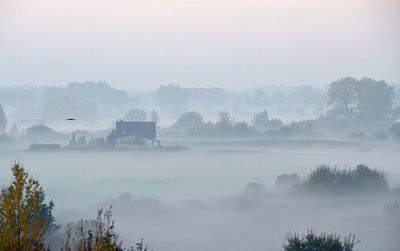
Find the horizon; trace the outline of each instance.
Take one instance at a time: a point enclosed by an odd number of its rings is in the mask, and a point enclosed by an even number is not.
[[[70,83],[74,83],[76,82],[80,83],[91,82],[98,83],[102,82],[117,90],[123,90],[129,92],[151,92],[156,91],[162,86],[174,85],[182,88],[183,89],[220,89],[224,90],[237,92],[246,91],[250,89],[262,88],[265,87],[288,88],[292,88],[311,87],[315,89],[320,90],[328,88],[330,84],[336,80],[333,80],[329,83],[323,85],[319,85],[315,86],[315,85],[304,84],[300,85],[280,84],[267,84],[253,85],[246,87],[231,88],[227,87],[209,86],[189,86],[175,83],[171,83],[161,84],[157,87],[146,89],[136,89],[120,87],[109,82],[102,80],[84,80],[82,81],[70,81],[66,84],[54,85],[46,85],[24,84],[12,86],[10,85],[6,85],[4,86],[0,85],[0,88],[50,88],[55,87],[66,88]],[[400,83],[394,82],[389,82],[384,79],[374,79],[378,81],[382,80],[395,88],[400,87]],[[365,76],[366,79],[370,77]],[[351,77],[350,75],[345,77]]]
[[[121,88],[113,84],[103,80],[84,80],[82,81],[71,81],[65,84],[57,85],[41,85],[29,84],[13,85],[15,86],[10,85],[0,86],[0,88],[51,88],[55,87],[62,88],[67,88],[69,84],[74,83],[81,83],[92,82],[96,84],[101,83],[105,83],[111,87],[117,90],[123,90],[127,92],[151,92],[156,91],[162,86],[167,86],[172,85],[181,87],[183,89],[219,89],[228,91],[239,92],[246,91],[250,89],[262,88],[266,87],[285,88],[292,88],[311,87],[315,89],[320,90],[328,87],[330,83],[323,85],[318,86],[314,86],[306,84],[301,85],[279,84],[273,84],[253,85],[246,87],[231,88],[227,87],[220,87],[216,85],[214,86],[191,86],[183,85],[175,83],[171,83],[161,84],[157,87],[146,89],[132,89],[121,87]],[[396,83],[387,83],[394,86],[399,85]]]

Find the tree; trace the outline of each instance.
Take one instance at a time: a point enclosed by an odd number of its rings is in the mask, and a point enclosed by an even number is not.
[[[189,97],[188,92],[184,89],[177,85],[170,84],[166,86],[161,86],[156,92],[156,98],[159,104],[160,111],[164,114],[168,114],[174,117],[176,117],[180,114],[187,110],[188,105],[189,101]]]
[[[159,119],[158,115],[156,111],[157,110],[153,110],[150,116],[150,121],[158,123]]]
[[[261,130],[262,131],[267,129],[269,124],[269,119],[267,110],[264,110],[263,112],[255,114],[252,121],[253,125],[257,130]]]
[[[393,87],[388,85],[385,81],[376,81],[372,79],[366,78],[360,80],[358,95],[358,100],[357,109],[359,116],[364,117],[370,119],[380,119],[389,118],[392,114],[392,110],[393,100],[395,96]]]
[[[203,120],[202,116],[198,113],[193,111],[191,111],[183,114],[179,117],[175,124],[174,124],[170,127],[176,130],[190,130],[195,128],[199,128],[203,126]]]
[[[399,119],[400,117],[400,107],[395,107],[392,112],[392,120],[395,121]]]
[[[33,139],[40,139],[50,137],[55,137],[62,136],[56,132],[51,128],[44,125],[34,125],[34,126],[27,128],[25,133],[26,137]]]
[[[223,111],[218,114],[219,121],[216,123],[216,128],[223,129],[231,128],[233,122],[228,112]]]
[[[331,84],[328,93],[329,99],[327,104],[334,107],[328,112],[335,117],[349,119],[353,118],[370,120],[383,119],[385,122],[388,119],[394,121],[398,116],[398,112],[392,109],[393,101],[395,96],[393,87],[389,85],[384,81],[378,81],[368,78],[363,78],[359,80],[348,77],[346,78],[337,80]]]
[[[296,184],[300,183],[301,181],[300,176],[299,178],[298,174],[292,173],[290,174],[284,174],[277,177],[275,181],[275,185],[278,190],[282,191],[286,191],[292,187]]]
[[[254,133],[255,130],[254,129],[249,127],[246,122],[238,122],[234,124],[232,128],[235,135],[238,136],[243,136],[248,135]]]
[[[1,134],[5,133],[6,129],[7,122],[5,113],[4,112],[3,107],[0,103],[0,134]]]
[[[6,250],[42,250],[44,245],[43,240],[47,229],[54,219],[52,218],[51,211],[54,205],[51,203],[49,208],[44,202],[44,194],[42,188],[37,180],[31,178],[21,165],[16,162],[12,168],[14,179],[8,188],[2,189],[0,199],[0,245]]]
[[[254,102],[259,103],[257,104],[261,104],[266,103],[267,99],[267,96],[263,90],[260,89],[256,89],[258,90],[254,93],[253,98]]]
[[[398,123],[394,123],[391,128],[390,130],[393,135],[393,139],[397,141],[400,141],[400,122],[396,122]]]
[[[65,119],[70,117],[88,121],[98,119],[100,114],[97,106],[93,103],[81,97],[68,95],[63,95],[65,96],[57,97],[48,101],[45,105],[43,115],[45,121],[62,121]]]
[[[106,117],[118,117],[122,116],[125,108],[139,103],[137,99],[133,97],[129,97],[128,93],[124,90],[116,89],[107,83],[103,81],[98,82],[90,81],[86,81],[84,82],[72,82],[64,89],[62,93],[73,96],[79,97],[92,103],[96,105],[99,109],[102,115]]]
[[[13,124],[10,130],[10,134],[15,137],[19,135],[19,131],[18,127],[16,123],[13,123]]]
[[[350,77],[346,77],[338,80],[331,83],[327,94],[329,98],[328,105],[332,105],[335,112],[343,116],[347,119],[351,117],[354,108],[354,104],[356,100],[356,86],[358,81],[355,79]]]
[[[136,108],[138,109],[132,109],[127,113],[124,115],[123,119],[126,121],[146,121],[147,119],[147,113],[142,109]]]

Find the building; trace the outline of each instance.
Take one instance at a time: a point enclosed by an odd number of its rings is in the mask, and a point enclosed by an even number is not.
[[[61,149],[61,146],[58,144],[48,144],[44,143],[42,144],[34,144],[30,145],[30,146],[29,150],[34,151],[57,151]]]
[[[156,123],[154,122],[140,122],[124,121],[120,120],[116,122],[116,127],[115,131],[114,136],[116,139],[124,137],[134,136],[138,136],[148,140],[155,141],[156,135]]]

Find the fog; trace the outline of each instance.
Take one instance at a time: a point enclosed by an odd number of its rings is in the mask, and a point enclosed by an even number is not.
[[[257,86],[236,91],[219,88],[185,88],[178,85],[162,85],[156,90],[144,92],[118,89],[105,82],[71,82],[65,87],[45,87],[29,86],[0,88],[0,182],[6,190],[12,179],[10,168],[21,164],[32,177],[40,181],[46,198],[45,202],[54,201],[56,205],[47,221],[50,226],[44,242],[59,251],[63,242],[73,230],[75,241],[79,238],[79,229],[84,229],[86,234],[96,230],[96,211],[111,207],[117,233],[125,248],[135,245],[143,238],[152,250],[292,250],[284,246],[291,233],[302,234],[312,230],[317,234],[332,233],[344,237],[355,234],[356,250],[397,250],[399,246],[400,214],[400,153],[400,88],[385,81],[366,78],[344,77],[333,81],[329,86],[322,88],[307,86]]]
[[[0,206],[0,247],[19,250],[81,250],[136,251],[239,250],[252,251],[271,250],[298,251],[311,250],[336,251],[399,251],[400,244],[400,0],[394,0],[99,0],[0,0]]]
[[[185,141],[186,145],[192,147],[192,151],[172,152],[139,151],[119,152],[42,152],[0,151],[1,184],[8,184],[10,179],[9,168],[15,159],[21,160],[32,175],[40,179],[48,198],[56,202],[55,214],[58,224],[83,218],[94,218],[98,208],[112,206],[117,228],[125,244],[133,244],[142,238],[155,250],[280,250],[286,232],[305,232],[309,227],[319,231],[335,232],[342,235],[352,233],[362,242],[357,245],[360,250],[378,250],[384,246],[386,250],[394,250],[398,247],[399,219],[385,213],[385,203],[394,199],[389,196],[365,195],[354,197],[337,197],[291,196],[276,189],[275,178],[283,173],[295,173],[304,178],[320,164],[328,164],[342,168],[353,167],[360,163],[368,164],[372,168],[384,171],[392,186],[400,182],[400,171],[397,164],[400,160],[400,147],[386,144],[336,142],[326,143],[316,142],[299,148],[295,140],[278,145],[253,143],[237,141],[233,144],[202,141]],[[245,188],[251,182],[260,183],[265,187],[265,192]],[[166,140],[165,144],[176,142]]]

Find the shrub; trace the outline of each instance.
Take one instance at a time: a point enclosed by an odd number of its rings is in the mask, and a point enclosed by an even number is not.
[[[123,249],[121,247],[122,243],[118,241],[118,235],[114,229],[114,222],[112,218],[111,206],[110,209],[104,212],[104,215],[102,209],[98,210],[98,215],[96,221],[79,221],[78,224],[68,224],[66,232],[66,239],[63,245],[63,249],[61,249],[65,251],[78,250],[91,250],[118,251]],[[95,226],[95,230],[93,230],[93,226]]]
[[[69,223],[66,228],[65,235],[65,240],[63,240],[61,251],[121,251],[126,249],[122,249],[122,241],[119,241],[119,235],[115,230],[114,220],[112,218],[111,205],[110,208],[103,212],[103,209],[98,210],[98,214],[96,220],[81,220],[76,223]],[[133,247],[126,250],[134,251],[147,251],[148,247],[143,245],[143,239],[141,242],[137,243],[135,248]]]
[[[260,184],[261,183],[256,183],[252,182],[247,185],[244,195],[248,197],[254,197],[252,198],[262,197],[266,195],[267,194],[264,185]]]
[[[385,192],[390,188],[383,172],[372,169],[365,165],[358,165],[354,170],[332,168],[323,164],[313,171],[305,182],[295,188],[307,192],[325,194],[353,194],[362,193]]]
[[[276,188],[280,191],[286,191],[296,184],[300,183],[301,179],[300,178],[297,174],[293,173],[291,174],[285,174],[278,176],[275,182],[275,184]]]
[[[307,230],[307,233],[302,235],[301,236],[295,233],[286,233],[285,239],[283,245],[283,249],[286,251],[350,251],[354,250],[354,246],[360,241],[355,241],[355,236],[350,234],[347,236],[345,236],[342,241],[341,237],[333,233],[323,233],[318,235],[312,230]]]

